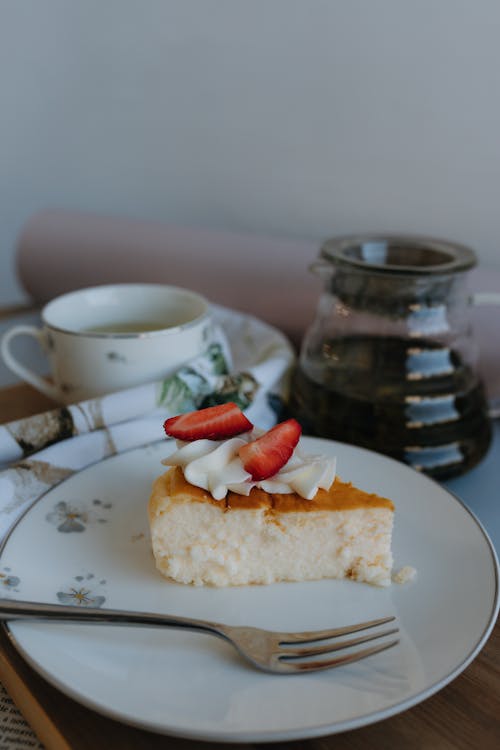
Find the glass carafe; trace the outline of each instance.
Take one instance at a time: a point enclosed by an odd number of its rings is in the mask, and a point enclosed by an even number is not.
[[[324,283],[315,318],[302,343],[299,363],[293,377],[291,409],[306,433],[339,440],[385,453],[435,477],[442,478],[453,476],[475,465],[487,452],[491,438],[491,425],[485,393],[476,371],[478,352],[471,330],[467,272],[476,264],[476,256],[470,248],[444,241],[404,236],[353,236],[331,239],[324,243],[313,269],[322,276]]]

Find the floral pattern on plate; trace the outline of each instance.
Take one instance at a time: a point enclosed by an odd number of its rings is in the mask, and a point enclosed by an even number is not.
[[[107,599],[103,594],[103,587],[106,583],[105,578],[98,581],[93,573],[88,573],[85,575],[79,575],[75,576],[72,582],[56,593],[57,598],[60,604],[87,607],[101,607]]]
[[[0,571],[0,595],[4,598],[9,598],[9,593],[19,593],[20,578],[17,576],[12,574],[10,567],[3,567]]]
[[[79,507],[65,501],[59,501],[51,512],[46,515],[46,520],[56,526],[58,532],[67,533],[75,532],[80,533],[85,531],[89,525],[97,523],[106,523],[108,519],[104,514],[112,508],[112,503],[103,502],[97,498],[92,501],[93,508],[89,509],[85,504]]]

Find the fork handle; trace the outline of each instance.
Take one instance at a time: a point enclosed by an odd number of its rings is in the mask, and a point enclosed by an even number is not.
[[[95,623],[103,625],[121,625],[165,627],[209,633],[227,639],[222,627],[220,624],[202,620],[171,616],[166,614],[97,608],[22,601],[18,600],[0,599],[0,620],[21,620],[54,621],[66,623]]]

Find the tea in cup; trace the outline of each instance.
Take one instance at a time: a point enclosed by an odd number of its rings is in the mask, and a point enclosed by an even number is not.
[[[1,353],[6,366],[14,373],[50,398],[60,403],[68,404],[166,377],[184,363],[205,351],[212,339],[213,327],[209,304],[201,295],[186,289],[162,284],[113,284],[79,290],[62,295],[49,302],[41,312],[42,328],[29,325],[17,325],[7,331],[1,340]],[[18,336],[31,336],[39,343],[47,357],[50,366],[51,382],[40,376],[18,360],[11,351],[11,341]]]

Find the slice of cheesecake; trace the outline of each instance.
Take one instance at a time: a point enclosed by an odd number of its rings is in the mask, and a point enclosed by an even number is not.
[[[182,469],[176,466],[157,478],[153,486],[148,508],[153,552],[158,570],[166,577],[185,584],[222,586],[271,583],[281,581],[303,581],[327,578],[348,578],[382,586],[390,585],[392,564],[391,543],[394,507],[390,500],[364,491],[342,481],[337,477],[329,489],[319,489],[311,501],[295,493],[274,494],[253,486],[248,496],[229,491],[223,500],[215,500],[209,492],[186,481]]]

